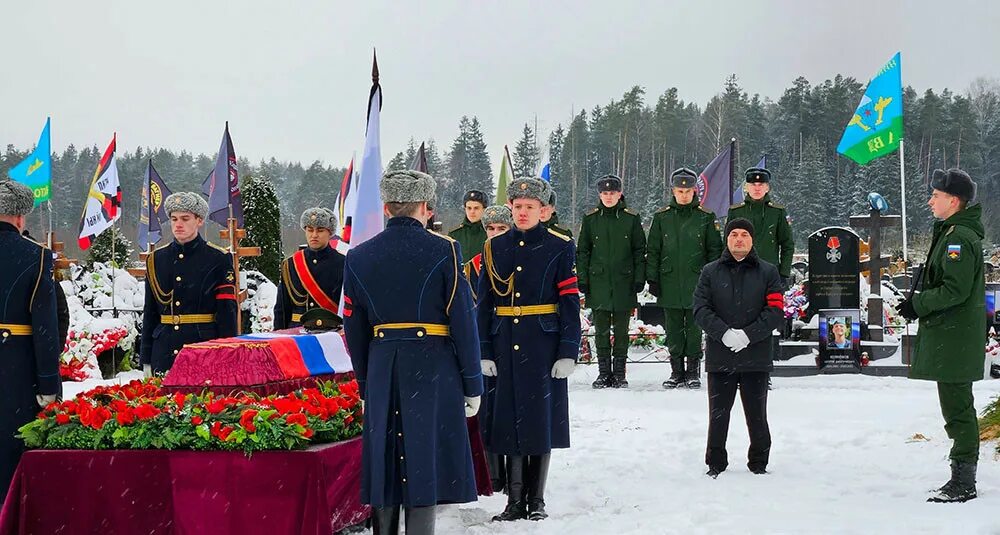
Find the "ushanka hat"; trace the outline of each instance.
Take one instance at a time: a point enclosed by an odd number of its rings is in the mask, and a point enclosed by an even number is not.
[[[542,179],[530,177],[522,177],[514,180],[507,186],[507,194],[508,200],[512,202],[517,199],[533,199],[537,200],[543,205],[548,205],[550,201],[551,191],[547,183]]]
[[[307,208],[302,214],[300,218],[300,227],[304,229],[305,227],[324,228],[334,231],[337,225],[337,219],[332,211],[321,207]]]
[[[937,190],[945,192],[960,198],[967,202],[971,202],[975,199],[977,191],[977,185],[966,172],[958,168],[952,168],[947,170],[937,169],[933,171],[932,178],[930,184],[931,188]]]
[[[186,212],[191,213],[202,219],[207,219],[209,209],[207,201],[199,194],[192,192],[178,192],[170,195],[164,202],[164,209],[168,216],[175,212]]]
[[[511,210],[507,206],[501,205],[494,205],[486,208],[484,211],[481,221],[484,228],[490,224],[502,224],[513,228],[513,222]]]
[[[436,198],[436,183],[433,177],[425,173],[414,170],[398,170],[385,173],[379,185],[381,200],[385,203],[434,202]]]
[[[20,216],[30,214],[34,205],[34,195],[32,190],[28,187],[20,183],[9,180],[0,181],[0,215],[11,216]]]

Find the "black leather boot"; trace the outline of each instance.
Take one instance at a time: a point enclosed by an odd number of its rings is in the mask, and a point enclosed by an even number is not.
[[[611,367],[611,356],[598,356],[599,375],[592,385],[593,389],[601,389],[611,387],[613,386],[613,379]]]
[[[613,388],[628,388],[628,382],[626,378],[626,366],[627,356],[615,356],[613,359]]]
[[[672,372],[669,379],[663,382],[662,386],[667,389],[674,389],[685,384],[684,367],[684,361],[683,357],[675,357],[671,356],[670,361]]]
[[[528,456],[527,477],[526,476],[527,492],[526,491],[528,519],[534,521],[542,520],[548,517],[545,510],[544,493],[550,461],[551,454],[546,454],[542,455]]]
[[[515,521],[527,518],[527,513],[525,499],[525,480],[526,456],[506,456],[507,470],[508,496],[507,506],[503,512],[493,517],[493,521]]]
[[[498,493],[506,491],[506,476],[505,457],[494,453],[486,452],[488,466],[491,476],[491,481],[493,492]]]
[[[700,376],[700,357],[687,357],[687,365],[685,377],[686,385],[691,389],[700,389],[701,385]]]
[[[436,506],[425,506],[421,507],[409,507],[405,508],[405,531],[406,535],[434,535],[436,515]]]
[[[958,503],[968,501],[977,497],[976,481],[977,463],[975,462],[960,461],[952,460],[951,465],[952,476],[951,480],[942,487],[933,495],[927,500],[928,502],[943,503]]]
[[[372,521],[373,529],[373,535],[399,535],[400,506],[390,506],[388,507],[374,508]]]

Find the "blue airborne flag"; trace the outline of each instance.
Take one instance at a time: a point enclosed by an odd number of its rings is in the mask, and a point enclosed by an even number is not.
[[[836,150],[862,166],[872,160],[895,151],[903,137],[903,109],[900,55],[898,52],[870,81],[860,102],[850,120]]]
[[[35,198],[34,205],[36,206],[51,199],[51,170],[50,131],[50,120],[48,118],[35,148],[32,153],[14,167],[8,170],[8,175],[12,181],[21,183],[32,189]]]

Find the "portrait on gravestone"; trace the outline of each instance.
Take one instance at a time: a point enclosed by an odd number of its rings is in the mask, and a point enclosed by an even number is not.
[[[849,368],[853,369],[861,367],[861,353],[860,349],[861,321],[860,309],[847,310],[843,309],[827,309],[819,311],[819,328],[820,352],[819,367],[824,368]]]

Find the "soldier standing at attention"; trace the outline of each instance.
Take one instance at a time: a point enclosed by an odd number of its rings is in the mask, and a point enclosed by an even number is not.
[[[483,213],[488,201],[486,196],[483,192],[476,190],[470,190],[465,194],[463,202],[465,213],[465,218],[462,224],[449,232],[448,235],[459,242],[463,256],[465,263],[482,252],[483,245],[487,237],[481,221]]]
[[[345,270],[344,301],[345,336],[365,409],[362,439],[361,501],[373,507],[377,534],[398,534],[401,506],[405,511],[406,535],[428,535],[434,533],[436,505],[473,502],[478,496],[466,418],[477,414],[483,389],[475,308],[468,283],[461,273],[461,249],[457,240],[425,230],[429,203],[435,199],[435,181],[430,175],[414,170],[388,172],[380,181],[380,192],[388,222],[382,232],[348,251]]]
[[[172,242],[157,249],[147,257],[147,261],[140,361],[146,376],[163,375],[171,368],[176,356],[184,345],[237,335],[237,289],[233,269],[233,257],[228,251],[204,240],[199,232],[208,213],[208,204],[199,194],[191,192],[179,192],[171,195],[163,202],[174,238]]]
[[[287,258],[281,263],[278,297],[274,310],[274,328],[278,330],[301,326],[304,312],[319,307],[338,315],[342,287],[345,256],[329,245],[338,221],[333,212],[324,208],[308,208],[302,214],[299,222],[305,233],[307,247]]]
[[[592,309],[595,326],[599,374],[592,388],[627,388],[626,364],[629,341],[629,322],[633,309],[638,305],[636,296],[645,286],[645,257],[646,241],[639,214],[627,208],[622,193],[622,180],[614,175],[608,175],[598,180],[599,205],[584,216],[577,247],[577,261],[578,287],[586,296],[587,306]],[[614,334],[614,348],[611,344],[612,325]]]
[[[754,225],[755,231],[754,247],[760,259],[772,264],[777,267],[783,283],[787,289],[794,253],[794,240],[791,226],[788,219],[785,207],[772,201],[770,195],[770,185],[771,173],[765,168],[749,168],[745,173],[747,197],[744,202],[730,207],[726,221],[742,218],[749,220]]]
[[[57,399],[61,391],[59,360],[64,341],[59,339],[51,250],[21,235],[35,200],[32,190],[23,184],[7,180],[0,182],[0,266],[0,383],[2,387],[0,411],[0,500],[5,497],[19,460],[25,449],[22,440],[15,437],[20,427],[34,420],[40,410]]]
[[[650,293],[657,297],[657,306],[664,308],[666,340],[669,349],[672,374],[661,386],[670,389],[685,385],[691,388],[700,388],[700,363],[702,356],[702,331],[695,321],[692,297],[703,266],[719,258],[722,252],[722,243],[715,215],[700,206],[695,189],[697,175],[689,168],[680,168],[671,174],[672,194],[670,204],[655,214],[650,228],[647,246],[646,278],[649,283]]]
[[[507,456],[508,502],[505,511],[494,517],[494,521],[539,520],[546,518],[544,492],[552,449],[569,447],[569,425],[567,379],[574,369],[580,348],[580,299],[574,267],[575,247],[571,239],[543,226],[540,221],[540,212],[550,197],[545,181],[533,178],[518,178],[507,187],[516,228],[488,240],[484,248],[484,270],[479,282],[478,322],[481,335],[482,368],[484,376],[497,377],[492,416],[485,422],[488,451]]]

